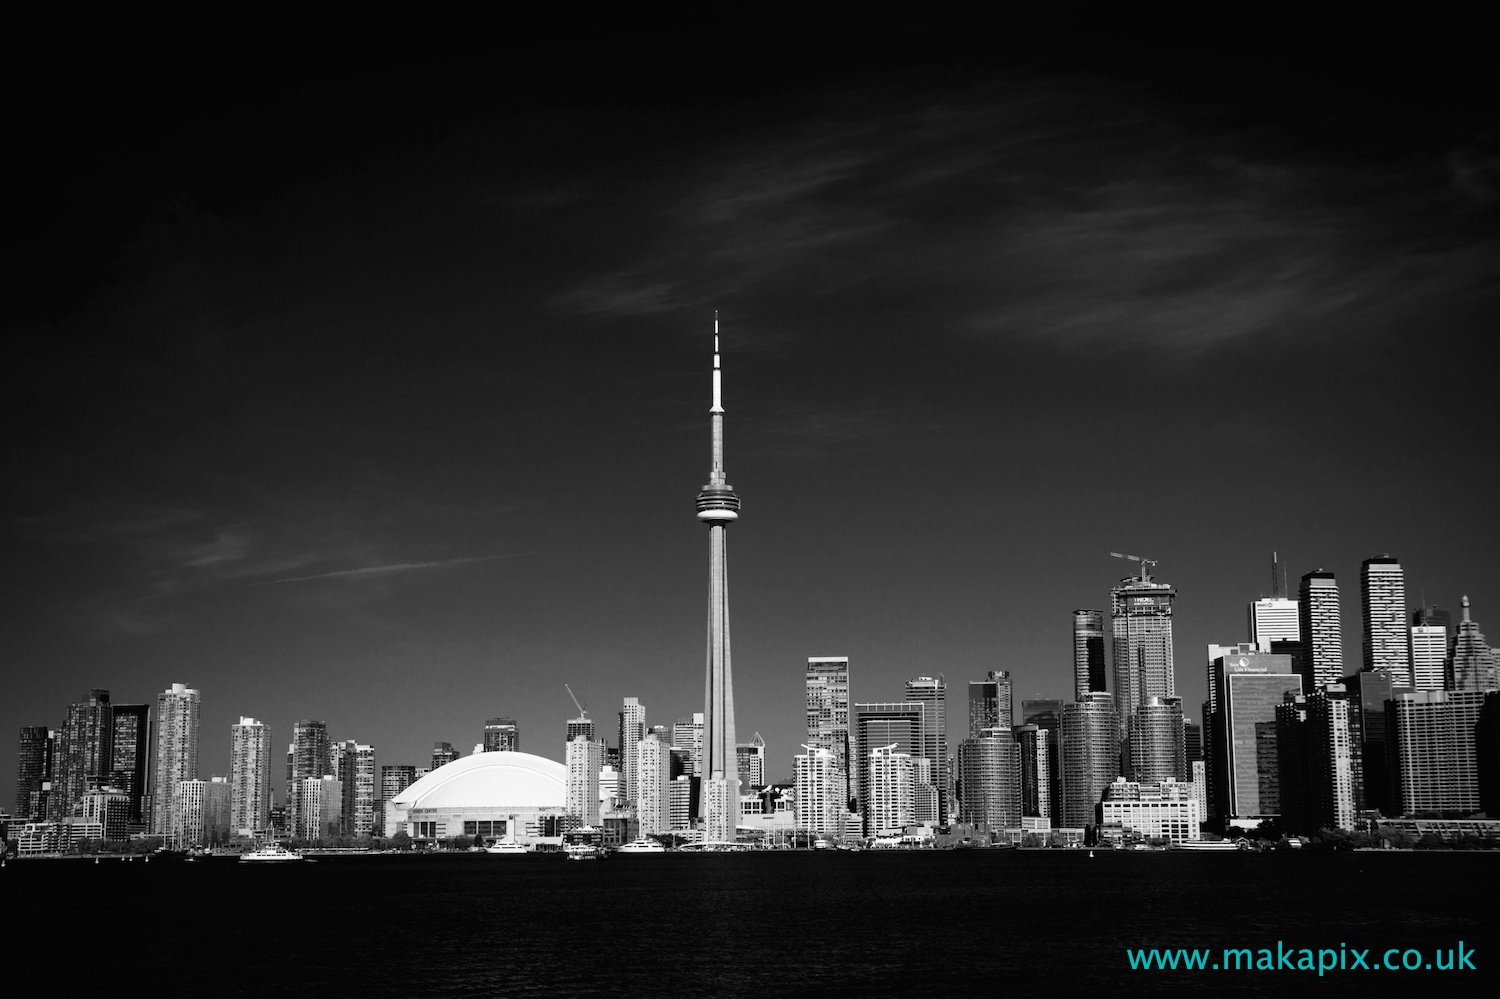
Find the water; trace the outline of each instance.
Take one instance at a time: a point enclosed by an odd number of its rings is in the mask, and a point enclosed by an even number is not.
[[[15,862],[0,873],[12,974],[25,966],[47,968],[49,981],[77,983],[115,967],[157,995],[506,996],[881,996],[1142,995],[1210,989],[1212,994],[1370,993],[1394,974],[1403,990],[1438,988],[1443,995],[1492,994],[1500,965],[1494,918],[1500,854],[1183,854],[1062,851],[956,851],[919,853],[781,853],[620,857],[598,863],[568,863],[555,856],[357,856],[286,865],[56,861]],[[1461,938],[1475,953],[1475,972],[1346,972],[1321,978],[1306,972],[1131,971],[1125,948],[1275,947],[1278,938],[1291,947],[1453,948]]]

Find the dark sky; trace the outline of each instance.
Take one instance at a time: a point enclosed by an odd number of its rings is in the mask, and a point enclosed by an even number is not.
[[[1123,550],[1160,558],[1159,577],[1178,586],[1177,685],[1197,718],[1206,643],[1245,640],[1245,603],[1268,592],[1272,550],[1297,574],[1322,566],[1340,574],[1347,662],[1358,662],[1358,562],[1391,551],[1406,565],[1409,603],[1474,601],[1475,617],[1500,632],[1495,489],[1500,143],[1477,52],[1391,45],[1342,51],[1083,46],[1024,52],[949,28],[898,38],[855,37],[829,60],[812,46],[711,52],[669,40],[588,61],[562,47],[413,55],[387,39],[317,38],[294,47],[74,64],[12,81],[21,171],[10,193],[2,729],[62,722],[67,704],[98,685],[123,702],[146,700],[175,680],[203,690],[202,772],[226,771],[230,724],[242,713],[270,722],[281,745],[298,717],[326,718],[332,736],[374,743],[380,763],[424,762],[435,739],[471,749],[490,715],[517,717],[525,750],[560,759],[569,682],[612,738],[620,697],[639,695],[653,724],[702,708],[707,539],[691,503],[707,474],[710,341],[715,309],[723,322],[728,475],[746,504],[729,543],[737,726],[768,741],[773,777],[788,778],[802,732],[804,658],[849,654],[856,701],[897,699],[908,676],[945,673],[957,731],[966,681],[1009,668],[1019,697],[1070,695],[1070,611],[1106,605]],[[15,771],[0,764],[0,802],[10,803]]]

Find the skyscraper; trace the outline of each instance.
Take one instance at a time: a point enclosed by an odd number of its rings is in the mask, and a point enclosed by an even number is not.
[[[1351,739],[1355,742],[1360,764],[1360,782],[1356,790],[1363,798],[1355,803],[1357,808],[1376,810],[1387,817],[1399,814],[1390,762],[1391,757],[1387,729],[1386,703],[1397,695],[1410,692],[1411,688],[1395,682],[1392,671],[1387,668],[1358,672],[1344,678],[1342,684],[1350,701],[1350,717]]]
[[[1294,672],[1290,655],[1241,651],[1218,658],[1214,675],[1216,709],[1213,720],[1213,769],[1214,813],[1229,825],[1247,823],[1280,814],[1276,708],[1284,702],[1286,693],[1301,694],[1301,677]]]
[[[969,737],[976,738],[985,730],[998,727],[1009,728],[1013,726],[1012,686],[1010,672],[1003,670],[991,670],[983,681],[969,681]]]
[[[355,766],[355,756],[358,744],[353,740],[341,740],[330,742],[328,774],[339,780],[342,797],[340,805],[341,827],[339,831],[341,835],[347,836],[352,835],[353,811],[355,784],[353,777]]]
[[[353,765],[352,779],[354,786],[353,795],[347,800],[352,800],[353,816],[349,824],[350,834],[359,839],[377,834],[377,771],[374,747],[356,743],[352,759]]]
[[[231,801],[229,827],[234,834],[247,837],[261,834],[269,828],[269,811],[271,802],[270,781],[272,762],[272,735],[270,727],[251,717],[242,717],[231,728],[231,767],[230,771]]]
[[[1172,616],[1175,591],[1170,585],[1154,582],[1147,572],[1147,563],[1143,561],[1140,577],[1125,577],[1111,592],[1116,709],[1121,740],[1127,739],[1130,716],[1150,697],[1175,696]]]
[[[1063,814],[1062,797],[1061,748],[1060,744],[1063,701],[1050,699],[1042,700],[1022,700],[1022,720],[1024,724],[1034,725],[1048,733],[1047,743],[1050,765],[1049,785],[1051,797],[1050,816],[1054,825],[1059,823]]]
[[[835,753],[821,744],[811,743],[802,747],[808,752],[795,757],[795,807],[798,826],[816,835],[835,835],[843,832],[843,818],[847,811],[848,793],[845,774]]]
[[[1078,609],[1073,612],[1073,650],[1075,699],[1082,699],[1083,695],[1092,692],[1104,692],[1106,688],[1106,671],[1104,641],[1104,611],[1091,609]]]
[[[851,789],[857,798],[860,812],[864,816],[866,835],[872,835],[869,831],[867,809],[869,798],[869,758],[874,749],[884,746],[895,746],[897,751],[912,755],[920,755],[925,741],[925,707],[922,703],[904,702],[854,704],[852,727],[853,751],[855,771]]]
[[[924,725],[921,745],[913,755],[929,759],[932,768],[931,783],[938,789],[938,823],[947,824],[950,805],[946,795],[950,780],[948,769],[948,743],[946,729],[946,682],[941,678],[921,676],[906,681],[906,699],[907,703],[918,703],[924,705]],[[1004,701],[1006,728],[1010,723],[1010,690],[1007,676]]]
[[[301,778],[295,785],[295,805],[296,825],[293,834],[309,842],[321,842],[339,836],[343,823],[341,811],[343,794],[340,782],[330,775]]]
[[[1302,677],[1304,690],[1310,691],[1339,681],[1344,672],[1342,631],[1339,590],[1334,573],[1319,569],[1302,575],[1298,599],[1299,629],[1302,645],[1300,656],[1294,666]]]
[[[671,807],[670,747],[654,733],[649,733],[636,744],[637,812],[640,834],[644,836],[669,832],[672,828]],[[729,833],[724,839],[732,841],[734,837],[732,824]],[[730,822],[737,823],[737,800],[735,813]]]
[[[1410,685],[1412,681],[1409,656],[1409,635],[1407,631],[1404,572],[1398,560],[1386,554],[1365,559],[1361,568],[1361,606],[1364,631],[1363,652],[1363,669],[1388,668],[1402,685]]]
[[[38,820],[46,817],[48,786],[52,780],[54,739],[52,731],[46,726],[29,726],[20,728],[16,794],[14,816],[20,820]]]
[[[586,713],[582,713],[578,718],[569,719],[566,724],[565,742],[570,741],[578,735],[582,735],[591,740],[595,738],[596,733],[594,721],[589,719]]]
[[[1249,641],[1261,651],[1270,653],[1272,641],[1286,641],[1297,642],[1301,640],[1298,600],[1273,597],[1259,599],[1250,603],[1247,608],[1248,630]]]
[[[485,752],[505,751],[520,752],[518,724],[512,718],[493,718],[486,721],[483,736],[483,748]]]
[[[460,753],[449,742],[435,742],[430,758],[429,772],[460,758]]]
[[[911,755],[892,745],[872,748],[869,758],[869,798],[865,821],[867,835],[884,836],[900,834],[905,827],[915,822],[915,778]]]
[[[962,793],[962,813],[964,821],[984,825],[993,830],[1019,827],[1022,810],[1021,773],[1021,749],[1008,726],[984,730],[978,737],[966,739],[959,743],[956,762]]]
[[[727,527],[738,518],[740,499],[727,482],[724,466],[723,414],[717,316],[715,320],[714,366],[712,374],[713,404],[711,408],[711,471],[708,483],[699,492],[696,503],[698,520],[710,528],[710,592],[705,687],[705,735],[703,753],[703,773],[709,789],[701,797],[707,838],[711,841],[732,840],[738,817],[738,786],[727,586]],[[714,782],[727,782],[724,788],[713,789]]]
[[[149,816],[147,797],[149,781],[148,770],[151,732],[150,721],[150,708],[148,704],[112,705],[113,729],[109,783],[126,794],[128,800],[127,823],[134,825],[143,824]]]
[[[685,750],[689,758],[689,775],[696,778],[701,778],[702,751],[704,722],[704,714],[694,713],[689,716],[677,720],[673,725],[672,738],[672,745]]]
[[[1137,707],[1129,722],[1129,758],[1131,779],[1139,783],[1158,783],[1169,779],[1183,781],[1190,779],[1185,756],[1184,723],[1181,699],[1177,697],[1153,697]]]
[[[325,723],[320,720],[302,719],[294,723],[291,743],[288,748],[287,771],[287,797],[288,823],[294,835],[300,835],[304,825],[297,811],[303,799],[299,791],[303,781],[312,778],[321,778],[332,773],[331,746]]]
[[[217,844],[223,842],[231,832],[232,792],[230,783],[223,777],[214,777],[210,780],[187,778],[178,781],[174,786],[172,807],[170,813],[173,824],[166,833],[171,842],[179,847],[203,844]]]
[[[1445,665],[1446,685],[1451,690],[1469,690],[1500,689],[1500,655],[1488,646],[1477,622],[1471,621],[1469,597],[1462,597],[1462,617],[1456,628]]]
[[[385,822],[385,803],[389,802],[417,780],[418,769],[413,765],[394,765],[388,764],[381,767],[380,799],[376,811],[376,819],[379,829],[376,835],[394,835],[395,831],[394,827],[387,828]]]
[[[568,741],[566,748],[567,787],[566,798],[566,808],[568,812],[578,817],[583,826],[599,826],[601,817],[600,772],[603,766],[603,744],[581,734]]]
[[[1397,694],[1386,704],[1387,730],[1394,767],[1393,782],[1396,793],[1396,806],[1403,816],[1463,817],[1481,809],[1476,731],[1488,692],[1476,690],[1438,691],[1426,690]]]
[[[1355,754],[1349,726],[1350,699],[1339,684],[1307,695],[1286,694],[1276,710],[1281,812],[1284,831],[1309,836],[1327,827],[1353,831],[1356,808]]]
[[[635,697],[624,697],[619,715],[619,746],[624,782],[623,795],[632,803],[638,799],[638,785],[636,772],[637,746],[647,733],[644,705]]]
[[[1026,816],[1051,818],[1051,764],[1050,739],[1052,733],[1033,724],[1026,724],[1015,728],[1015,735],[1020,747],[1020,777],[1021,815]]]
[[[90,691],[87,699],[71,705],[54,749],[51,789],[48,796],[48,815],[54,819],[63,819],[72,815],[75,806],[90,787],[97,787],[106,782],[112,762],[113,715],[108,690],[95,689]]]
[[[850,735],[850,699],[849,660],[847,656],[830,657],[808,657],[806,672],[806,712],[808,746],[827,748],[833,754],[842,773],[849,775]]]
[[[200,691],[175,682],[171,687],[158,695],[153,790],[155,801],[155,830],[160,833],[170,833],[179,829],[175,814],[176,786],[179,781],[198,779],[198,755]]]
[[[1448,628],[1440,625],[1412,625],[1409,630],[1409,651],[1414,689],[1443,689],[1445,681],[1445,668],[1448,652]]]
[[[737,775],[742,791],[747,792],[752,787],[764,787],[768,783],[766,779],[766,743],[757,731],[749,742],[738,744],[736,748],[737,758]]]
[[[1077,828],[1096,823],[1096,810],[1104,789],[1119,776],[1120,743],[1118,718],[1113,698],[1107,693],[1090,693],[1081,700],[1063,705],[1061,719],[1060,755],[1061,759],[1063,827]]]

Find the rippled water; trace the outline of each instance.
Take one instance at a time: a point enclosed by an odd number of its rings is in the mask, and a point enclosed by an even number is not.
[[[1500,884],[1500,854],[1209,855],[959,851],[910,854],[783,854],[623,856],[601,863],[567,863],[557,857],[484,855],[349,857],[287,866],[53,861],[14,863],[0,873],[12,977],[24,967],[49,968],[48,981],[78,986],[116,969],[156,995],[490,996],[710,996],[1146,995],[1190,989],[1211,994],[1370,993],[1392,981],[1345,974],[1131,971],[1126,947],[1314,946],[1452,948],[1460,938],[1476,952],[1477,972],[1400,974],[1403,989],[1438,989],[1441,995],[1488,993],[1496,985],[1496,889]]]

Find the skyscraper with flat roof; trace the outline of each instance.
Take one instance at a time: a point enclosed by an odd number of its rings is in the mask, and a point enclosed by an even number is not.
[[[1299,628],[1302,646],[1299,659],[1295,663],[1296,670],[1302,677],[1304,690],[1311,690],[1337,682],[1344,673],[1342,629],[1339,590],[1334,573],[1319,568],[1302,576],[1298,599]]]
[[[1138,782],[1159,782],[1170,779],[1184,781],[1190,779],[1185,756],[1184,723],[1181,698],[1173,697],[1150,697],[1136,709],[1129,722],[1129,760],[1132,779]]]
[[[1050,744],[1053,733],[1032,724],[1024,724],[1013,729],[1019,748],[1021,815],[1026,816],[1052,818],[1051,772],[1053,755]]]
[[[566,808],[568,812],[578,817],[582,825],[599,827],[601,815],[600,772],[603,767],[603,744],[583,735],[578,735],[568,742],[566,748],[567,787]]]
[[[20,728],[16,794],[14,816],[19,820],[41,820],[47,816],[46,798],[52,777],[54,734],[47,726],[29,726]]]
[[[914,756],[925,758],[931,762],[930,781],[938,793],[938,823],[946,824],[950,806],[947,791],[949,785],[946,693],[946,682],[940,677],[921,676],[908,680],[905,687],[906,702],[923,704],[924,708],[924,722],[922,742]],[[1003,708],[1009,716],[1009,684],[1007,678]]]
[[[1412,670],[1413,686],[1417,689],[1443,689],[1445,668],[1448,654],[1448,628],[1440,625],[1412,625],[1409,630],[1409,656]]]
[[[1301,677],[1294,672],[1290,655],[1253,652],[1236,652],[1216,660],[1215,682],[1217,706],[1213,723],[1215,813],[1229,825],[1280,815],[1276,709],[1288,693],[1301,694]]]
[[[1012,701],[1012,683],[1009,671],[1003,670],[988,671],[984,680],[969,682],[969,737],[974,738],[987,729],[998,727],[1010,728],[1014,723]]]
[[[872,748],[867,764],[869,772],[869,803],[865,813],[865,831],[867,836],[885,836],[899,834],[916,820],[915,797],[916,780],[912,756],[893,745]]]
[[[429,772],[460,758],[461,754],[451,743],[444,741],[436,741],[430,757],[429,766]],[[329,772],[329,768],[325,765],[325,773]]]
[[[842,834],[844,819],[847,810],[848,792],[845,774],[835,753],[819,743],[802,746],[808,752],[795,756],[795,803],[796,819],[798,827],[819,836]]]
[[[1392,671],[1387,668],[1353,673],[1343,678],[1342,683],[1351,702],[1350,715],[1351,736],[1358,748],[1361,776],[1359,791],[1363,799],[1356,808],[1376,810],[1388,818],[1398,813],[1390,761],[1390,750],[1387,735],[1386,703],[1394,697],[1412,689],[1395,681]],[[1358,733],[1351,732],[1358,724]]]
[[[1403,816],[1457,817],[1469,815],[1481,809],[1476,731],[1488,692],[1475,690],[1447,691],[1420,690],[1396,695],[1386,705],[1387,722],[1397,807]]]
[[[199,718],[200,692],[181,683],[173,683],[171,687],[157,695],[154,769],[152,786],[155,803],[153,829],[162,834],[170,834],[179,828],[175,811],[177,782],[198,779]]]
[[[1500,654],[1488,646],[1478,624],[1471,619],[1469,598],[1465,595],[1462,599],[1461,620],[1456,627],[1445,664],[1446,686],[1453,690],[1488,690],[1500,689]]]
[[[1020,827],[1022,811],[1022,749],[1009,727],[998,727],[982,731],[978,737],[963,740],[958,747],[957,760],[962,797],[962,814],[964,821],[984,825],[993,830]]]
[[[512,718],[499,717],[486,720],[483,736],[483,751],[488,752],[505,751],[520,752],[519,733],[517,722]]]
[[[854,705],[853,716],[854,760],[856,771],[853,789],[868,830],[867,805],[869,801],[869,761],[871,752],[878,747],[894,746],[895,750],[913,756],[920,756],[925,743],[926,713],[925,704],[913,702],[884,702]]]
[[[148,799],[150,742],[151,738],[150,706],[146,704],[112,704],[113,730],[109,783],[127,796],[127,822],[132,825],[143,825],[149,817]]]
[[[396,765],[386,764],[381,767],[380,799],[376,812],[376,820],[379,828],[376,835],[386,836],[396,834],[394,826],[387,826],[385,822],[385,804],[392,801],[404,790],[418,779],[418,768],[414,765]]]
[[[1084,694],[1092,692],[1105,692],[1106,686],[1105,637],[1104,614],[1103,610],[1087,609],[1078,609],[1073,612],[1073,650],[1075,699],[1082,699]]]
[[[1410,637],[1407,630],[1404,572],[1398,560],[1386,554],[1365,559],[1361,568],[1361,606],[1364,631],[1363,650],[1363,669],[1388,668],[1402,685],[1410,685],[1412,681],[1409,653]]]
[[[644,736],[636,745],[637,814],[641,836],[671,832],[672,827],[671,807],[670,748],[653,732]]]
[[[1054,824],[1060,822],[1063,813],[1061,763],[1060,730],[1063,701],[1050,699],[1022,700],[1022,724],[1034,725],[1048,733],[1047,739],[1050,770],[1049,787],[1051,802],[1049,814]]]
[[[1096,809],[1104,789],[1119,776],[1120,746],[1118,718],[1114,700],[1108,693],[1090,693],[1081,700],[1063,705],[1061,718],[1060,765],[1062,780],[1062,826],[1075,828],[1096,824]]]
[[[112,762],[113,714],[108,690],[92,689],[86,700],[70,705],[64,725],[59,734],[54,749],[51,790],[48,795],[48,816],[55,820],[71,817],[75,806],[90,787],[98,787],[106,782]]]
[[[619,744],[624,782],[624,796],[633,803],[637,800],[639,792],[636,771],[637,754],[636,747],[647,733],[644,706],[637,697],[624,697],[619,717]]]
[[[272,764],[272,734],[269,726],[251,717],[241,717],[238,723],[231,726],[231,746],[230,789],[231,799],[229,827],[234,834],[247,837],[262,834],[269,828],[269,811],[271,803],[270,777]]]
[[[1147,563],[1143,561],[1141,575],[1123,578],[1111,592],[1116,711],[1121,743],[1128,745],[1130,719],[1149,697],[1175,697],[1172,614],[1176,591],[1170,585],[1154,582],[1147,572]]]
[[[1270,652],[1272,641],[1301,641],[1298,600],[1272,597],[1259,599],[1250,603],[1247,610],[1249,640],[1261,651]]]
[[[849,660],[847,656],[808,657],[806,671],[806,716],[808,745],[825,748],[833,753],[842,772],[847,776],[850,772],[850,687]]]

